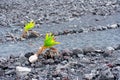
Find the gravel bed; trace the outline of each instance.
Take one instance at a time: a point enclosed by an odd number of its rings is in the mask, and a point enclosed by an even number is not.
[[[111,13],[119,12],[120,10],[120,5],[119,7],[120,1],[118,0],[103,0],[105,1],[97,0],[87,0],[89,1],[83,0],[45,0],[47,1],[39,0],[32,0],[34,1],[26,0],[0,0],[0,23],[1,27],[3,26],[10,27],[20,25],[22,25],[26,22],[24,21],[29,21],[30,19],[34,19],[38,25],[42,24],[51,23],[59,24],[59,23],[68,21],[72,19],[73,18],[79,17],[83,15],[85,15],[89,13],[94,15],[98,15],[102,16],[111,15]]]
[[[58,55],[54,55],[53,57],[50,57],[49,53],[56,54],[49,50],[46,51],[46,52],[39,56],[39,57],[38,61],[34,63],[30,63],[28,60],[29,56],[34,54],[31,52],[17,56],[12,55],[6,58],[2,57],[0,57],[0,80],[119,80],[120,78],[120,60],[118,56],[114,56],[117,55],[119,55],[120,51],[120,45],[117,45],[112,47],[107,47],[103,49],[91,47],[87,47],[82,49],[81,48],[71,49],[73,50],[67,49],[61,50]],[[18,67],[22,67],[20,69],[20,71]]]

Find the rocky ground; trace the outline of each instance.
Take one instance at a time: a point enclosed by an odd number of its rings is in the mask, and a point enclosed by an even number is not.
[[[119,80],[120,78],[120,58],[119,60],[120,53],[119,55],[120,49],[120,45],[117,45],[113,47],[108,47],[105,49],[96,48],[90,47],[82,48],[84,49],[79,48],[70,50],[71,49],[65,49],[59,52],[59,55],[55,55],[52,59],[49,55],[49,53],[53,53],[49,50],[47,50],[44,54],[40,56],[38,61],[34,63],[29,63],[28,59],[30,55],[34,54],[32,53],[27,53],[23,55],[17,56],[11,55],[10,57],[6,58],[0,58],[0,80]],[[19,67],[21,68],[18,68]]]
[[[55,23],[59,24],[59,23],[68,21],[72,19],[73,18],[77,17],[77,18],[81,16],[90,14],[103,16],[110,15],[115,12],[119,12],[120,11],[120,7],[119,4],[120,4],[119,0],[103,0],[105,1],[97,0],[87,0],[89,1],[83,0],[50,0],[43,1],[41,0],[36,0],[32,1],[26,0],[19,1],[21,0],[9,0],[3,1],[5,0],[0,0],[0,24],[1,26],[5,26],[9,27],[22,25],[27,21],[32,19],[35,20],[38,25],[43,24],[51,23]]]
[[[46,1],[40,0],[0,0],[0,80],[120,80],[120,53],[120,33],[119,35],[120,29],[120,0],[102,0],[104,1],[98,0],[44,0]],[[39,47],[43,44],[44,37],[47,32],[53,32],[57,39],[62,44],[55,46],[59,51],[59,55],[55,55],[52,59],[48,54],[53,52],[48,50],[40,56],[38,61],[34,63],[30,64],[28,60],[28,57],[37,51]],[[25,23],[31,20],[31,19],[35,21],[36,25],[33,30],[37,31],[40,35],[40,37],[29,37],[26,39],[21,41],[19,39],[22,33],[23,28]]]

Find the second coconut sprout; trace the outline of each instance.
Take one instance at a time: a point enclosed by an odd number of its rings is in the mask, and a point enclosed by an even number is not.
[[[58,49],[52,47],[58,44],[60,44],[60,42],[57,42],[54,35],[52,35],[52,33],[47,34],[49,33],[47,33],[44,40],[44,45],[41,46],[37,52],[33,55],[29,57],[29,62],[33,63],[34,62],[38,60],[38,57],[41,53],[42,55],[42,52],[48,48],[55,50],[56,50]]]

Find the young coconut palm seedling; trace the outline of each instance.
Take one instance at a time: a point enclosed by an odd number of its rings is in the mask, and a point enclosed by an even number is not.
[[[23,30],[23,32],[21,38],[26,38],[29,32],[30,33],[31,33],[37,36],[39,36],[37,32],[30,30],[33,29],[35,27],[35,23],[32,19],[29,23],[25,24],[25,26]]]
[[[52,35],[52,33],[47,34],[49,33],[47,33],[44,40],[44,45],[40,47],[36,54],[33,55],[29,57],[29,62],[33,63],[33,62],[37,61],[39,55],[43,53],[42,52],[48,48],[53,50],[57,52],[57,49],[52,46],[54,46],[58,44],[60,44],[60,42],[56,42],[54,35]]]

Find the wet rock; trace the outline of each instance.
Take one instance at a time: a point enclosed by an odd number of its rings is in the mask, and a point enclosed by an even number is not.
[[[115,49],[112,47],[107,47],[105,50],[104,54],[103,54],[105,58],[106,55],[106,57],[112,54]]]
[[[120,44],[118,44],[114,46],[115,51],[116,50],[120,50]]]
[[[16,73],[19,75],[27,75],[30,71],[31,73],[31,68],[24,67],[18,66],[16,68]]]
[[[108,29],[114,29],[118,27],[118,24],[112,24],[114,25],[110,25],[109,24]]]
[[[104,30],[107,30],[107,27],[106,26],[102,26],[103,31]]]
[[[78,33],[82,33],[84,30],[83,29],[79,29],[78,32]]]
[[[95,48],[93,47],[85,47],[83,50],[84,54],[88,53],[95,52]]]
[[[78,57],[79,54],[83,54],[83,50],[79,48],[80,49],[73,49],[72,51],[74,56],[75,55]]]
[[[104,53],[104,50],[100,49],[96,49],[95,52],[96,53]]]

